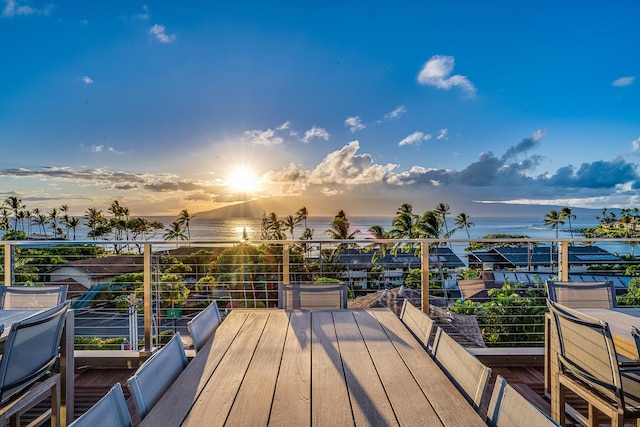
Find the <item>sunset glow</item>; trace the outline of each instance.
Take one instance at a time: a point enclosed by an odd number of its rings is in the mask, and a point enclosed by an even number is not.
[[[237,168],[229,175],[226,181],[232,190],[239,193],[250,193],[254,192],[258,189],[259,185],[258,180],[255,173],[247,168]]]

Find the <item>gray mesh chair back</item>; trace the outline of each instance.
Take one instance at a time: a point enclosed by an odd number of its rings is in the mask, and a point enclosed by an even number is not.
[[[438,327],[432,348],[432,355],[436,361],[443,370],[477,411],[480,411],[483,396],[489,381],[491,373],[491,369],[482,364],[476,357],[442,330],[442,328]]]
[[[619,364],[611,331],[607,323],[551,301],[548,302],[557,332],[559,353],[558,360],[560,365],[559,386],[570,389],[613,420],[627,416],[634,418],[640,416],[640,370],[636,364],[627,368]],[[560,423],[564,418],[564,401],[558,401],[560,412]],[[555,393],[558,399],[563,399],[564,393]]]
[[[633,325],[630,325],[631,333],[634,339],[638,352],[639,355],[640,353],[640,329]]]
[[[506,382],[502,376],[498,375],[495,384],[489,404],[487,415],[487,422],[490,427],[545,427],[560,426],[556,422],[538,408],[531,403]]]
[[[132,377],[128,379],[127,384],[132,396],[137,410],[142,420],[164,393],[184,369],[188,362],[187,357],[180,338],[180,334],[176,333],[167,344],[155,353],[140,366]]]
[[[53,286],[25,286],[14,285],[10,286],[0,286],[0,309],[8,310],[11,309],[37,309],[54,307],[65,302],[68,287],[67,285]]]
[[[0,402],[4,402],[9,398],[47,374],[50,373],[58,359],[60,342],[65,319],[68,308],[67,304],[63,304],[37,313],[19,322],[13,323],[6,339],[2,356],[0,360]]]
[[[132,421],[120,383],[116,383],[108,393],[78,418],[69,425],[69,427],[95,427],[99,426],[120,427],[132,427]]]
[[[284,284],[280,283],[278,287],[279,308],[284,309],[347,309],[348,297],[346,284],[336,283],[291,284]]]
[[[430,339],[434,325],[433,320],[425,313],[413,305],[407,300],[405,298],[401,313],[400,318],[407,327],[422,344],[426,348],[428,348]]]
[[[206,308],[195,316],[192,320],[187,323],[187,327],[193,342],[196,352],[200,350],[205,343],[211,338],[221,321],[221,317],[217,303],[215,301]]]
[[[549,300],[571,308],[611,308],[617,306],[615,287],[612,281],[583,282],[561,281],[553,281],[547,280],[546,284]]]

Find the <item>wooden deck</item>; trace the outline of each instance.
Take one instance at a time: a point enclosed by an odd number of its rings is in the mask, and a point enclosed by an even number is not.
[[[124,387],[127,379],[136,370],[130,369],[101,369],[89,368],[87,369],[77,369],[76,374],[76,386],[75,413],[76,417],[83,413],[102,397],[111,387],[116,382],[120,382]],[[548,414],[550,413],[550,400],[544,396],[544,375],[542,365],[532,367],[493,367],[492,378],[487,392],[490,393],[493,388],[493,384],[497,375],[501,375],[515,388],[530,401]],[[134,404],[125,387],[125,394],[129,408],[135,414]],[[573,406],[582,412],[586,412],[586,406],[574,399]],[[579,424],[572,423],[568,426],[575,426]],[[606,427],[609,423],[602,423]]]

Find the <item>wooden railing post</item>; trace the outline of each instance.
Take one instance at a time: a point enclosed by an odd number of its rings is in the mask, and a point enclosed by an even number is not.
[[[14,253],[15,249],[14,245],[8,244],[4,244],[4,283],[7,287],[14,284]]]
[[[152,265],[151,261],[152,251],[150,244],[144,244],[144,255],[143,259],[144,277],[143,287],[144,293],[143,305],[144,331],[144,352],[150,353],[152,350],[152,273]]]
[[[287,244],[283,244],[283,284],[290,284],[290,271],[289,250],[289,245]]]
[[[421,276],[422,280],[421,287],[422,307],[422,311],[427,314],[429,313],[429,245],[426,241],[421,243],[422,272]]]
[[[569,242],[563,241],[558,243],[558,276],[560,281],[569,281]]]

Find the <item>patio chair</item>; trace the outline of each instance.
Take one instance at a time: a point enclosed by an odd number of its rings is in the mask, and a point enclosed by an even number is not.
[[[422,344],[427,350],[429,347],[429,343],[434,325],[433,320],[425,313],[413,305],[407,300],[405,299],[400,316],[400,318],[407,327]]]
[[[557,332],[559,353],[558,360],[560,367],[558,374],[559,391],[553,393],[554,404],[560,409],[558,422],[563,426],[566,420],[565,399],[568,389],[588,403],[591,426],[597,422],[598,413],[602,413],[611,419],[612,427],[623,427],[625,419],[638,419],[640,415],[640,367],[636,364],[629,367],[618,363],[614,342],[608,323],[599,320],[562,305],[548,301]]]
[[[634,339],[638,352],[639,356],[640,354],[640,329],[633,325],[630,325],[631,333]]]
[[[498,374],[494,387],[488,409],[487,416],[487,422],[490,427],[547,427],[558,426],[558,424],[545,413],[531,403],[511,386],[507,382],[501,375]]]
[[[187,323],[187,328],[192,339],[194,348],[198,352],[206,342],[211,339],[215,331],[221,322],[221,317],[217,303],[215,301],[206,308],[195,316],[192,320]]]
[[[11,286],[0,286],[0,309],[6,310],[13,309],[21,309],[25,310],[32,309],[49,308],[54,307],[65,302],[68,287],[67,285],[51,286],[27,286],[13,285]]]
[[[78,418],[71,423],[68,427],[94,427],[99,426],[122,427],[132,427],[132,419],[128,409],[122,387],[120,383],[116,383],[110,390],[110,391]]]
[[[556,281],[546,280],[546,286],[549,300],[571,308],[612,308],[617,306],[616,294],[613,282],[609,281],[579,282],[567,281]]]
[[[279,283],[278,290],[279,308],[284,309],[346,309],[348,300],[347,288],[345,284],[339,283],[287,284]]]
[[[22,414],[36,405],[50,398],[50,408],[37,418],[42,423],[50,418],[52,426],[60,426],[60,373],[55,370],[59,355],[59,348],[66,315],[68,308],[67,304],[63,304],[37,313],[19,322],[13,323],[6,339],[0,363],[0,426],[4,426],[8,419],[14,425],[19,425]]]
[[[127,385],[132,396],[140,418],[143,419],[164,393],[184,369],[188,362],[186,354],[181,341],[180,334],[176,333],[167,344],[155,353],[140,366],[132,377],[128,378]]]
[[[471,353],[465,348],[444,332],[442,328],[438,327],[436,333],[432,349],[432,355],[438,364],[472,405],[477,412],[479,413],[484,393],[488,384],[491,373],[491,369],[483,364]]]

